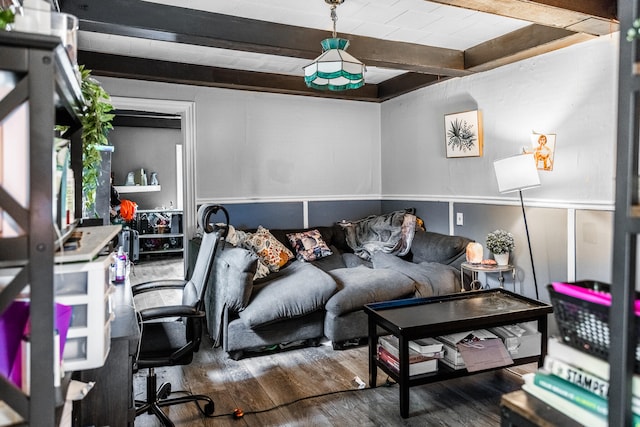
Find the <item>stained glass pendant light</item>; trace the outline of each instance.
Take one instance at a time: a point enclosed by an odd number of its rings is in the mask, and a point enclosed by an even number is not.
[[[323,39],[321,43],[324,52],[312,62],[304,67],[305,78],[306,86],[321,90],[325,90],[340,91],[350,89],[357,89],[364,85],[364,79],[365,65],[351,55],[346,52],[350,41],[336,37],[336,23],[337,19],[336,10],[337,5],[341,4],[345,0],[325,0],[325,2],[331,6],[331,18],[333,22],[333,29],[332,38]]]

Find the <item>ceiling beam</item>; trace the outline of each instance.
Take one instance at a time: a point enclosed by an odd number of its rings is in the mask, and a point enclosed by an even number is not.
[[[563,29],[549,27],[533,24],[476,46],[465,51],[465,68],[478,72],[494,68],[558,49],[596,37],[582,33],[577,33]]]
[[[307,87],[302,77],[229,69],[140,58],[83,51],[78,51],[78,60],[96,76],[123,78],[170,83],[253,91],[289,94],[373,102],[380,102],[378,95],[378,85],[370,84],[354,90],[338,92],[320,91]]]
[[[443,78],[433,75],[414,73],[405,73],[378,84],[379,99],[382,102],[427,86],[444,81],[447,77]]]
[[[545,26],[562,28],[578,32],[586,32],[593,35],[605,35],[619,30],[616,0],[486,0],[428,0],[436,3],[468,9],[527,21]]]
[[[404,74],[376,85],[368,84],[358,90],[342,92],[323,92],[308,88],[300,76],[227,69],[213,66],[189,64],[86,51],[79,52],[79,60],[96,75],[235,89],[376,102],[380,102],[440,81],[494,68],[580,42],[591,37],[580,30],[574,30],[567,27],[585,26],[590,18],[605,19],[614,0],[587,0],[576,2],[565,0],[433,0],[439,3],[540,22],[463,51],[343,34],[351,43],[348,51],[367,65],[409,71]],[[79,17],[81,30],[129,37],[307,59],[314,59],[320,52],[319,41],[330,35],[325,31],[268,22],[136,0],[60,0],[61,10]]]
[[[330,32],[226,15],[135,0],[66,0],[61,3],[61,11],[78,17],[80,30],[86,31],[219,48],[308,59],[312,60],[321,53],[320,40],[330,37]],[[461,51],[450,49],[377,39],[369,37],[341,34],[342,37],[350,40],[349,52],[367,65],[449,76],[461,76],[469,74],[464,69],[464,56]]]

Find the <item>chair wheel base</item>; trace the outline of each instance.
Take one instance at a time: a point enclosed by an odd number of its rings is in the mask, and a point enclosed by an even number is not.
[[[208,417],[214,416],[215,406],[213,400],[205,395],[194,395],[190,394],[173,398],[169,398],[171,391],[171,384],[167,382],[162,384],[156,391],[156,377],[154,372],[150,369],[150,373],[147,377],[147,401],[139,400],[135,400],[136,410],[136,417],[144,413],[156,416],[165,427],[172,427],[175,425],[162,410],[162,407],[192,402],[194,403],[202,414]],[[200,405],[204,403],[204,408]]]

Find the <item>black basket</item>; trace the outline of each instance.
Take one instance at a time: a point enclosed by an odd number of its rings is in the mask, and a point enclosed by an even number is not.
[[[610,342],[609,315],[610,307],[555,291],[550,283],[547,287],[562,340],[566,344],[604,360],[608,361]],[[596,281],[580,281],[567,283],[587,289],[605,292],[610,294],[610,286]],[[636,343],[635,372],[640,374],[640,340]],[[636,336],[640,338],[640,318],[636,323]]]

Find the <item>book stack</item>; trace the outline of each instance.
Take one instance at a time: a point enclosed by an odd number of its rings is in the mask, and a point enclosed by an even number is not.
[[[510,365],[513,361],[509,353],[502,340],[496,335],[488,330],[482,329],[469,331],[439,336],[436,339],[444,344],[445,354],[443,359],[443,363],[454,370],[465,369],[470,372]]]
[[[521,389],[584,425],[595,427],[608,425],[609,363],[604,360],[565,344],[556,338],[551,337],[548,341],[548,353],[545,357],[543,367],[535,373],[525,374],[523,378],[525,382]],[[634,375],[632,379],[632,396],[633,426],[640,426],[640,377]]]
[[[443,344],[432,338],[427,338],[409,342],[409,376],[435,372],[438,370],[438,360],[444,356]],[[397,337],[391,335],[389,336],[381,336],[378,340],[378,359],[395,372],[399,374],[399,345]]]

